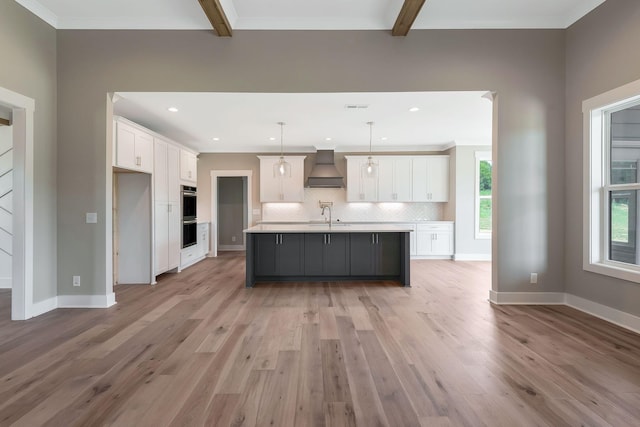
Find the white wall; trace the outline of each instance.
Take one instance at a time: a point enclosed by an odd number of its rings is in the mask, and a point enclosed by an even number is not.
[[[13,230],[12,223],[13,201],[12,203],[13,195],[13,134],[11,126],[0,126],[0,288],[11,289],[12,275],[12,250]]]

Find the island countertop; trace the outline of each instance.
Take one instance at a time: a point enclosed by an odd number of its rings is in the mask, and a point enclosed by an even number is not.
[[[402,225],[378,223],[374,224],[358,224],[334,223],[330,225],[322,223],[293,223],[291,224],[262,224],[254,226],[243,231],[246,233],[342,233],[379,233],[390,232],[394,233],[403,232],[412,232],[412,229]]]

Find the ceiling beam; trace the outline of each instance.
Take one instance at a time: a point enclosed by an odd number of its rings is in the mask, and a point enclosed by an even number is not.
[[[415,20],[426,0],[405,0],[394,25],[392,32],[392,36],[406,36],[411,28]]]
[[[0,126],[9,126],[11,125],[11,121],[7,119],[0,117]]]
[[[232,29],[221,5],[219,0],[198,0],[202,8],[219,37],[232,37]]]

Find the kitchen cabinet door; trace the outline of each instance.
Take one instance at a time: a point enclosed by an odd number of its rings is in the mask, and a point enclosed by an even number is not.
[[[167,213],[168,209],[168,203],[155,201],[154,206],[155,218],[154,226],[155,248],[155,274],[159,274],[169,270],[169,218]]]
[[[377,176],[371,177],[366,176],[363,172],[363,167],[367,161],[366,157],[356,156],[358,157],[350,156],[347,159],[347,201],[352,202],[374,202],[378,201],[378,183],[379,181]],[[374,157],[374,162],[378,164],[378,162]]]
[[[412,163],[412,200],[415,202],[444,202],[448,201],[449,185],[449,156],[423,156],[413,158]]]
[[[320,276],[324,275],[324,256],[326,240],[326,234],[322,233],[309,233],[304,236],[305,240],[305,275],[312,276]]]
[[[376,271],[375,242],[375,233],[350,233],[350,269],[351,275],[358,276],[374,276]]]
[[[401,260],[400,253],[400,233],[376,233],[376,246],[375,250],[376,254],[376,274],[383,276],[396,276],[400,274],[400,264]]]
[[[254,249],[255,253],[254,257],[255,269],[255,274],[258,276],[274,276],[278,274],[277,257],[277,247],[279,243],[279,234],[268,233],[264,234],[254,234]]]
[[[324,247],[323,258],[323,270],[327,276],[345,276],[349,274],[349,233],[327,233],[327,243]]]
[[[378,170],[378,201],[383,202],[406,202],[411,201],[411,183],[412,179],[411,172],[411,157],[395,156],[393,157],[382,157],[378,158],[379,169]]]
[[[273,171],[274,166],[279,160],[279,156],[259,156],[260,160],[260,200],[262,203],[269,202],[304,202],[304,162],[305,156],[285,156],[285,160],[291,165],[291,175],[286,177],[275,176]]]
[[[186,150],[180,150],[180,180],[190,184],[197,184],[197,156],[193,153]]]
[[[431,223],[429,224],[418,224],[417,229],[417,255],[422,256],[452,256],[454,251],[453,244],[453,224],[449,223]]]
[[[115,166],[140,172],[153,173],[153,139],[150,135],[135,127],[123,122],[117,121],[116,126],[115,157]]]
[[[280,233],[280,243],[277,247],[277,255],[278,259],[277,263],[278,269],[278,274],[282,276],[300,276],[304,275],[304,234],[284,233]]]

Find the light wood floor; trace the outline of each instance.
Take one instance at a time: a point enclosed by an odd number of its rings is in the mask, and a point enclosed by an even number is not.
[[[0,293],[0,425],[103,426],[203,426],[458,426],[640,426],[640,336],[565,307],[494,307],[487,302],[490,277],[490,263],[438,261],[412,261],[412,288],[408,289],[389,283],[310,283],[257,285],[253,290],[244,289],[244,258],[230,255],[206,260],[177,275],[164,275],[157,286],[121,286],[116,289],[118,305],[106,310],[61,309],[26,322],[9,322],[9,293]]]

